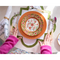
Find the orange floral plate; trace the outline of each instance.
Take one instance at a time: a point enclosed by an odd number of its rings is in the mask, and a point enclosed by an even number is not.
[[[35,11],[31,11],[27,12],[20,17],[18,24],[18,28],[21,34],[25,37],[31,39],[35,39],[40,37],[41,36],[42,36],[46,29],[46,21],[43,15]]]

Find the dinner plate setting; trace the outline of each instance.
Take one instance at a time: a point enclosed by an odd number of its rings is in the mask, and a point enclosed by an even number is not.
[[[46,29],[46,21],[44,17],[41,13],[34,11],[30,11],[25,13],[20,17],[18,24],[18,28],[20,33],[25,37],[31,39],[35,39],[43,35]]]
[[[18,18],[17,21],[18,27],[17,25],[18,30],[18,34],[17,38],[22,37],[21,42],[24,46],[30,48],[35,46],[38,42],[38,40],[41,41],[43,41],[45,36],[46,36],[47,32],[48,28],[47,30],[48,26],[49,19],[51,12],[52,11],[47,11],[46,9],[46,11],[43,9],[39,9],[40,7],[36,9],[37,8],[33,9],[35,8],[31,9],[30,8],[28,5],[27,8],[20,8],[20,12],[18,13],[13,16],[12,17],[10,21],[10,24],[13,28],[13,24],[12,26],[14,18],[17,17]],[[54,27],[53,29],[55,32],[56,28],[56,24],[54,24]],[[50,28],[51,31],[52,26]],[[52,18],[51,21],[52,23]],[[52,25],[51,23],[50,26],[51,25]],[[26,10],[26,11],[25,12],[25,10]],[[43,13],[43,11],[44,11],[44,12]],[[39,29],[40,29],[40,30],[39,31]],[[19,46],[20,46],[20,45],[19,44]]]

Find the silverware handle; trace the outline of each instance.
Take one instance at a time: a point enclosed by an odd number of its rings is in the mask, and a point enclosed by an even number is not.
[[[36,9],[39,11],[43,13],[44,13],[44,10]]]
[[[51,39],[53,39],[53,30],[52,28],[51,35]]]
[[[50,31],[50,30],[48,30],[47,32],[49,35]]]

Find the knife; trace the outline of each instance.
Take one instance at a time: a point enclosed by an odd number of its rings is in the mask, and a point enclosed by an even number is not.
[[[51,17],[50,15],[48,25],[48,29],[47,33],[50,33],[50,23]]]

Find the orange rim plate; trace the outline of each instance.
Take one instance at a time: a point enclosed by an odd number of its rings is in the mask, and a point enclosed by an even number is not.
[[[38,12],[35,11],[30,11],[25,13],[20,18],[18,23],[18,29],[19,29],[19,31],[25,37],[29,39],[36,39],[42,36],[44,33],[46,29],[46,21],[43,15]],[[26,16],[28,16],[31,15],[34,16],[34,19],[35,17],[40,17],[41,20],[38,21],[42,21],[43,27],[42,27],[42,30],[39,32],[39,29],[36,30],[40,33],[37,33],[36,35],[33,35],[31,34],[30,36],[28,33],[25,33],[25,31],[23,31],[28,29],[24,29],[26,27],[22,28],[24,26],[26,25],[26,22],[25,21],[27,21],[27,19],[30,19],[28,17],[26,18]],[[25,24],[21,24],[25,22]],[[34,16],[34,15],[37,15],[37,16]],[[26,18],[26,20],[24,18]],[[39,19],[37,18],[37,20]],[[24,22],[23,21],[24,20]],[[31,18],[31,17],[30,17]],[[41,23],[40,23],[41,24]],[[41,27],[40,27],[41,28]],[[36,32],[36,31],[35,32]]]

